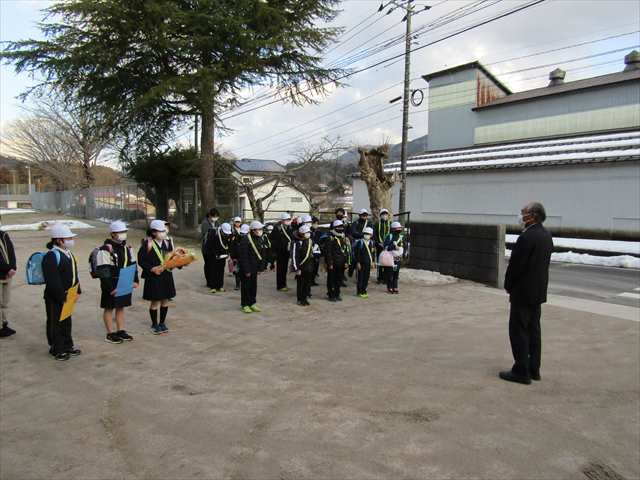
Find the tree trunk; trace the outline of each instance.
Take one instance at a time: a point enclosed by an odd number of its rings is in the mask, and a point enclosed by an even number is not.
[[[359,164],[360,176],[367,186],[372,215],[378,218],[379,212],[382,208],[386,208],[391,211],[391,195],[394,182],[392,174],[384,174],[383,160],[388,154],[388,146],[384,146],[369,150],[358,149],[360,156]]]
[[[168,192],[163,189],[158,189],[153,199],[153,203],[156,209],[156,218],[168,221],[168,203],[169,199]]]
[[[91,189],[95,183],[95,178],[91,169],[91,156],[87,149],[87,147],[83,145],[83,159],[82,164],[84,179],[83,185],[84,183],[83,193],[86,200],[84,218],[96,218],[96,213],[95,198]]]
[[[215,165],[214,148],[214,117],[213,102],[209,102],[208,106],[204,108],[201,116],[202,120],[200,163],[199,180],[200,200],[201,204],[200,209],[200,217],[204,217],[209,209],[215,207],[215,178],[214,169]]]

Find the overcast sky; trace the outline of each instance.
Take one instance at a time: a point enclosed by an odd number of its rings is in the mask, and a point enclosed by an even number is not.
[[[415,52],[412,56],[412,78],[474,60],[480,60],[513,91],[526,90],[546,85],[548,72],[559,66],[567,71],[567,81],[623,70],[623,56],[640,43],[640,3],[635,0],[547,0],[541,4]],[[401,139],[401,101],[391,106],[387,101],[402,94],[402,85],[395,85],[403,80],[404,62],[400,59],[349,77],[346,86],[333,91],[320,105],[298,107],[276,104],[227,120],[227,126],[234,130],[216,141],[238,157],[267,158],[286,163],[301,144],[313,144],[323,137],[340,135],[344,140],[356,144],[373,144],[389,139],[393,144]],[[348,31],[326,52],[327,64],[346,55],[351,56],[368,47],[403,34],[405,28],[402,11],[375,13],[381,3],[377,0],[346,0],[336,23]],[[42,17],[40,10],[51,2],[38,0],[0,0],[0,40],[5,41],[40,37],[35,23]],[[26,75],[15,76],[11,67],[3,65],[0,69],[0,104],[1,128],[23,114],[16,96],[34,82]],[[476,22],[527,3],[528,0],[487,0],[488,8],[435,29],[424,30],[414,47],[423,45]],[[414,31],[474,2],[467,0],[416,1],[417,9],[427,4],[434,7],[414,17]],[[427,134],[427,96],[421,106],[411,108],[409,139]],[[402,53],[405,45],[398,45],[348,65],[355,70]],[[192,141],[193,133],[186,130],[179,132],[181,142]],[[428,85],[420,78],[412,81],[412,88],[424,88]],[[348,105],[386,88],[389,89],[353,105]],[[557,49],[557,51],[539,55],[532,54]],[[528,71],[510,73],[521,68]],[[330,112],[345,107],[334,115]],[[269,92],[264,88],[256,93]],[[622,51],[603,54],[618,49]],[[582,43],[571,48],[562,48]]]

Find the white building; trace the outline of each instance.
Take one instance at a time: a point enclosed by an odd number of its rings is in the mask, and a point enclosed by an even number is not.
[[[286,169],[280,164],[273,160],[249,159],[242,159],[234,162],[234,175],[240,184],[249,182],[253,187],[253,191],[256,198],[263,198],[273,191],[277,182],[274,193],[262,202],[265,210],[265,221],[272,220],[277,220],[282,212],[288,212],[293,215],[309,213],[311,205],[304,193],[292,184],[293,175],[286,175]],[[246,193],[240,193],[240,205],[242,218],[249,220],[253,218],[251,207]]]
[[[564,71],[552,71],[550,86],[514,94],[479,63],[475,62],[424,76],[429,85],[429,131],[426,152],[408,159],[406,205],[413,221],[450,222],[515,225],[518,210],[529,201],[541,201],[547,209],[547,223],[555,235],[597,235],[631,238],[640,238],[640,54],[634,52],[625,57],[625,71],[572,82],[564,82]],[[368,207],[369,201],[365,185],[360,179],[354,179],[354,209]],[[385,165],[386,172],[400,172],[399,161]],[[398,189],[396,184],[393,204],[398,205]]]

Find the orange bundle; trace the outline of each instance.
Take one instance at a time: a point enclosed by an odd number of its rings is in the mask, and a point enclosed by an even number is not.
[[[172,269],[182,267],[188,265],[196,260],[196,256],[190,251],[183,248],[177,248],[170,252],[169,252],[165,258],[164,267],[168,269]]]

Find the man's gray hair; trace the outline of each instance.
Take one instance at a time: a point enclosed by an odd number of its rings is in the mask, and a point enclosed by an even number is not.
[[[546,219],[546,212],[544,207],[541,203],[537,202],[532,202],[527,205],[527,212],[533,215],[538,223],[543,223]]]

